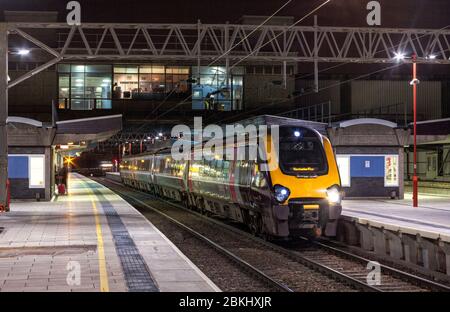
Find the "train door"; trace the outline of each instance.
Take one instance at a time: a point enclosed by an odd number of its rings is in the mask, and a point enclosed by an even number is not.
[[[252,169],[251,189],[250,194],[253,205],[258,211],[264,211],[264,209],[271,206],[270,186],[267,173],[260,170],[259,165],[255,163]]]

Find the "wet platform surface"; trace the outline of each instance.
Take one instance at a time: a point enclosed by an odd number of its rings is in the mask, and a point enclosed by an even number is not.
[[[0,215],[0,227],[5,228],[0,234],[0,291],[147,291],[151,292],[164,291],[220,291],[217,287],[158,230],[134,208],[110,190],[91,180],[76,174],[71,174],[69,181],[69,196],[61,196],[52,202],[27,202],[13,203],[9,213]]]
[[[412,195],[407,193],[404,200],[390,200],[386,199],[368,200],[345,200],[343,203],[343,217],[353,219],[360,223],[371,225],[377,227],[383,227],[390,230],[397,230],[405,233],[414,234],[420,234],[424,237],[435,239],[440,238],[445,241],[450,242],[450,196],[425,194],[419,195],[419,208],[413,208],[412,203]]]

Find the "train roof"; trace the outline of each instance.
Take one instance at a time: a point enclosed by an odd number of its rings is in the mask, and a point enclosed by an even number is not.
[[[327,129],[328,125],[325,123],[316,122],[296,119],[284,117],[269,115],[262,115],[254,117],[239,121],[234,124],[242,124],[243,126],[252,125],[258,126],[262,125],[273,126],[271,125],[286,126],[294,126],[302,127],[300,126],[311,128],[315,130],[324,135],[328,134],[327,133]]]
[[[323,135],[327,135],[327,129],[328,125],[324,123],[302,120],[284,117],[269,115],[260,115],[243,120],[235,122],[234,124],[239,124],[245,127],[249,125],[261,126],[263,125],[270,126],[275,125],[282,126],[305,127],[313,129]],[[147,151],[143,153],[132,155],[125,156],[124,159],[129,159],[142,156],[151,155],[159,153],[170,152],[172,146],[178,139],[171,138],[173,139],[159,142],[153,146]],[[199,144],[199,142],[190,141],[193,145]],[[204,137],[205,142],[210,138]],[[222,127],[226,127],[223,124]]]

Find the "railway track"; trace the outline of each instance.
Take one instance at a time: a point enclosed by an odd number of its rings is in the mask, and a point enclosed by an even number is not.
[[[352,254],[339,248],[332,246],[332,242],[310,241],[304,238],[302,239],[307,242],[308,246],[295,247],[291,246],[290,248],[302,253],[302,255],[314,261],[319,262],[331,268],[338,270],[343,273],[356,279],[363,281],[367,279],[367,266],[370,262],[370,267],[378,266],[380,273],[380,285],[373,285],[379,291],[387,292],[392,291],[429,291],[450,292],[450,287],[412,274],[395,268],[390,267],[360,256]],[[359,262],[359,266],[355,265]]]
[[[314,271],[329,279],[351,288],[363,291],[378,292],[401,291],[412,292],[435,291],[450,291],[450,287],[380,264],[380,284],[371,283],[367,280],[368,270],[367,265],[370,260],[349,253],[321,242],[314,242],[303,239],[300,245],[285,244],[279,245],[268,242],[254,236],[236,227],[187,209],[177,203],[154,197],[149,194],[127,187],[117,182],[99,178],[97,181],[112,189],[124,198],[154,211],[172,222],[192,235],[200,239],[244,268],[272,287],[281,291],[292,291],[299,288],[296,281],[259,263],[258,267],[265,267],[261,269],[250,263],[255,261],[246,255],[242,256],[242,248],[241,243],[232,239],[228,242],[224,240],[220,244],[207,237],[199,232],[209,232],[204,227],[197,230],[174,217],[160,210],[145,202],[149,198],[163,202],[167,205],[190,215],[211,225],[217,230],[217,226],[253,244],[253,253],[257,253],[261,250],[273,252],[272,257],[281,256],[291,261],[290,265],[295,272],[295,263]]]

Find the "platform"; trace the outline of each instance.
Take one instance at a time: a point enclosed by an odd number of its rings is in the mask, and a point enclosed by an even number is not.
[[[406,192],[404,200],[345,200],[343,203],[343,217],[353,219],[362,224],[366,224],[395,231],[395,230],[414,235],[419,234],[423,237],[434,239],[439,239],[450,242],[450,196],[421,194],[419,197],[419,208],[412,208],[412,195]]]
[[[338,229],[338,240],[344,242],[349,246],[357,246],[367,251],[375,253],[383,259],[409,265],[420,270],[424,269],[424,274],[431,274],[436,278],[447,280],[450,276],[450,196],[423,194],[419,195],[419,208],[412,207],[412,195],[407,193],[404,200],[344,200],[343,205],[343,210]]]
[[[9,213],[0,215],[0,227],[5,228],[0,234],[0,291],[109,291],[113,292],[132,291],[179,291],[206,292],[221,291],[194,264],[155,227],[135,209],[112,191],[89,179],[72,173],[69,179],[69,195],[60,197],[51,202],[27,202],[13,203]]]

